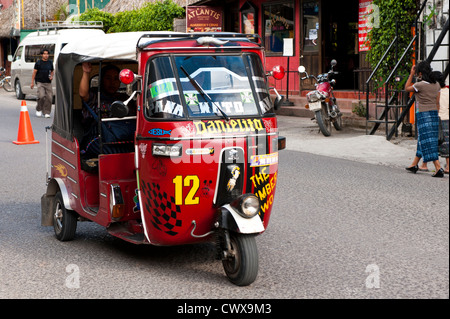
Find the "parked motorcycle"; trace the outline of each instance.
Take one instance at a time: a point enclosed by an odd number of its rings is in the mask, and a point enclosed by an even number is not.
[[[312,75],[308,75],[304,66],[300,66],[298,69],[299,73],[303,73],[307,75],[301,79],[303,80],[312,78],[316,80],[316,90],[312,91],[307,94],[308,105],[304,106],[315,113],[315,119],[319,126],[320,130],[324,136],[331,136],[331,125],[332,123],[336,130],[342,130],[342,114],[340,111],[333,93],[333,87],[336,82],[334,79],[330,80],[330,76],[338,73],[333,70],[337,63],[336,60],[331,60],[331,70],[327,73],[321,74],[317,76]]]
[[[6,90],[4,91],[10,92],[12,91],[11,78],[10,76],[6,76],[6,69],[2,67],[0,67],[0,88],[2,87]]]

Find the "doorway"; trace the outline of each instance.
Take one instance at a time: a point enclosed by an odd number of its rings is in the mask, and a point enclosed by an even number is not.
[[[359,68],[358,31],[358,16],[359,0],[354,0],[346,1],[344,6],[341,1],[327,0],[322,0],[322,34],[323,38],[322,47],[323,52],[322,57],[322,71],[325,72],[329,71],[331,67],[331,60],[335,59],[338,63],[335,69],[340,74],[336,76],[336,82],[335,89],[340,90],[352,90],[356,89],[355,76],[354,70]]]
[[[309,74],[316,75],[330,71],[331,65],[331,60],[335,59],[338,63],[334,70],[340,73],[336,77],[336,84],[335,89],[340,90],[355,90],[357,87],[354,70],[359,69],[358,34],[358,16],[359,0],[348,0],[343,6],[342,1],[328,0],[300,0],[301,20],[301,28],[300,32],[301,36],[301,45],[300,64],[305,66]],[[302,82],[302,90],[309,90],[314,88],[314,82],[307,80]]]

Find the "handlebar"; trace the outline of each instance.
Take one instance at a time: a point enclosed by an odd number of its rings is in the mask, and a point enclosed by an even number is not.
[[[328,76],[332,74],[336,75],[340,73],[333,70],[337,63],[336,60],[332,60],[331,63],[331,69],[327,73],[319,74],[317,77],[313,75],[309,75],[306,71],[305,67],[301,65],[298,69],[299,71],[299,73],[305,73],[306,75],[305,77],[301,78],[301,80],[310,79],[312,79],[311,78],[316,80],[316,82],[320,82],[322,80],[328,80]]]
[[[320,79],[326,78],[328,81],[328,76],[332,74],[336,75],[340,73],[331,70],[327,73],[319,74],[317,77],[313,75],[308,75],[305,77],[301,78],[301,80],[310,79],[315,79],[318,83]]]

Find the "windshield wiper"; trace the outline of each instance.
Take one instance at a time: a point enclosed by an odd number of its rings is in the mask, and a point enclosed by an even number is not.
[[[205,100],[206,101],[207,100],[217,108],[223,116],[228,123],[230,120],[229,116],[225,113],[221,107],[213,101],[209,95],[205,92],[195,79],[192,78],[184,68],[183,66],[180,66],[180,68],[187,77],[193,86],[200,94]]]

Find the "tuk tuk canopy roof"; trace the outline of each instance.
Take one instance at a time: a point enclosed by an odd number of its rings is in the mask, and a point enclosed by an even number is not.
[[[174,32],[128,32],[124,33],[114,33],[97,36],[82,40],[83,41],[70,42],[62,49],[61,54],[74,54],[97,59],[117,59],[136,60],[136,50],[139,38],[146,34],[159,35],[178,34]]]
[[[146,34],[151,34],[155,37],[151,40],[158,40],[158,35],[178,34],[174,32],[128,32],[126,33],[114,33],[95,36],[78,41],[69,42],[61,51],[56,64],[55,76],[56,86],[56,103],[53,130],[66,139],[72,140],[74,127],[73,118],[73,95],[73,84],[74,70],[76,66],[84,62],[99,62],[104,60],[131,61],[137,61],[137,47],[139,39]]]
[[[55,78],[56,84],[56,97],[55,114],[52,129],[63,137],[69,140],[73,140],[74,128],[74,117],[73,100],[77,92],[73,92],[74,71],[76,66],[84,62],[117,61],[137,61],[137,53],[138,49],[142,49],[154,42],[185,39],[188,38],[195,39],[201,37],[224,38],[229,39],[233,38],[234,41],[241,41],[250,42],[248,35],[228,33],[212,33],[192,34],[164,31],[158,32],[131,32],[106,34],[90,37],[86,39],[70,42],[62,49],[56,62]]]

